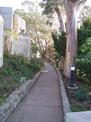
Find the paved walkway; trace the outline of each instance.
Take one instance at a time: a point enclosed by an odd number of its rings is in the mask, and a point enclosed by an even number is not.
[[[6,122],[63,122],[63,114],[62,109],[61,100],[59,92],[59,88],[58,77],[55,71],[51,65],[49,64],[46,65],[46,70],[48,70],[48,72],[43,72],[38,80],[34,86],[29,92],[22,102],[20,104],[12,114],[7,120]]]

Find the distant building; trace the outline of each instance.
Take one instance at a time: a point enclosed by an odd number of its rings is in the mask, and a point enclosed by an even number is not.
[[[14,14],[14,12],[11,7],[0,7],[0,13],[2,16],[4,20],[4,29],[9,30],[14,30],[14,31],[19,33],[22,32],[26,31],[26,23],[24,19],[18,15]]]
[[[2,16],[4,20],[4,28],[10,30],[14,29],[13,28],[13,11],[11,7],[0,7],[0,13]]]

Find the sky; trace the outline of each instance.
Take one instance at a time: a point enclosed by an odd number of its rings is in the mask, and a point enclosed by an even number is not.
[[[21,2],[24,0],[0,0],[0,6],[8,7],[12,7],[14,9],[19,8],[21,6]]]
[[[20,8],[21,7],[21,3],[25,0],[0,0],[0,6],[8,7],[12,7],[14,9]],[[28,0],[30,1],[34,1],[32,2],[37,1],[42,1],[40,0]]]
[[[87,0],[86,4],[90,6],[91,6],[91,0]]]
[[[0,6],[4,6],[7,7],[5,6],[12,7],[14,9],[22,7],[21,6],[21,2],[25,1],[23,0],[0,0]],[[91,6],[91,0],[87,0],[87,4]],[[39,0],[29,0],[32,1],[41,1]]]

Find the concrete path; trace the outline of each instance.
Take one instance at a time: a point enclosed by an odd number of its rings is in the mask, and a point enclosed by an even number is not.
[[[34,86],[27,95],[24,99],[12,114],[7,120],[6,122],[63,122],[63,114],[62,109],[61,100],[59,92],[59,88],[58,77],[54,69],[50,64],[46,64],[45,72],[43,72]]]

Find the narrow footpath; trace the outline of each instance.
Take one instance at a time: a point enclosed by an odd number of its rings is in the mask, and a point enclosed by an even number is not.
[[[63,117],[62,106],[60,94],[59,87],[58,77],[55,70],[54,69],[50,64],[46,64],[45,70],[40,76],[36,83],[26,96],[15,110],[6,121],[7,122],[63,122]]]

